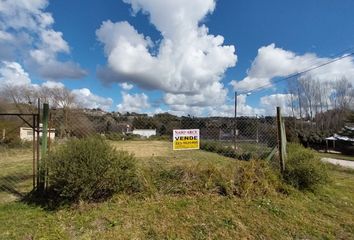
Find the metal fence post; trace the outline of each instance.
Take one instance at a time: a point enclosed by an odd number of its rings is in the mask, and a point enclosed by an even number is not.
[[[46,165],[45,158],[45,157],[47,153],[48,141],[48,136],[47,138],[48,130],[48,121],[49,109],[49,105],[46,103],[44,103],[43,106],[42,129],[41,148],[41,156],[40,173],[40,178],[39,191],[43,192],[45,188]]]

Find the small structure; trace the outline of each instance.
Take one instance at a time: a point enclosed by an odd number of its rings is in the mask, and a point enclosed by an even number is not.
[[[341,143],[341,145],[347,146],[351,146],[352,149],[354,145],[354,129],[353,127],[345,126],[339,134],[335,134],[332,136],[325,139],[326,141],[326,149],[328,152],[328,141],[332,141],[333,143],[333,149],[337,148],[336,147],[336,141],[337,143]]]
[[[135,129],[131,132],[130,133],[142,136],[143,137],[144,137],[148,138],[152,136],[156,136],[156,129]]]
[[[26,141],[33,141],[33,129],[29,127],[21,127],[20,130],[20,139]],[[47,132],[48,139],[53,140],[55,139],[55,130],[53,127],[52,129],[48,129],[48,134]],[[42,137],[42,124],[40,124],[40,131],[39,136]],[[35,140],[37,136],[37,134],[36,133],[35,136]]]

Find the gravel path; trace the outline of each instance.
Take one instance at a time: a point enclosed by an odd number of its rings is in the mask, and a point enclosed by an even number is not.
[[[325,162],[331,163],[332,164],[339,165],[345,167],[354,169],[354,161],[341,160],[330,158],[322,158],[321,160]]]

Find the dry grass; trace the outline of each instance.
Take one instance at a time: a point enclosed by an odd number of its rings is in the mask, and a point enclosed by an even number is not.
[[[127,151],[132,153],[138,158],[147,158],[157,156],[164,157],[171,156],[172,153],[173,155],[172,147],[172,143],[171,143],[164,141],[110,141],[111,144],[118,149],[121,150]]]
[[[165,141],[111,141],[111,144],[117,149],[127,151],[134,154],[136,158],[141,159],[140,163],[143,164],[147,161],[162,160],[169,164],[187,164],[193,162],[201,162],[200,160],[202,159],[204,163],[212,163],[218,165],[222,165],[227,164],[235,160],[225,157],[219,155],[219,154],[207,152],[199,150],[194,150],[182,151],[184,150],[174,151],[172,149],[172,143]]]
[[[16,200],[20,198],[30,191],[32,187],[32,151],[29,149],[6,149],[2,148],[0,151],[0,199],[0,203],[8,202]]]

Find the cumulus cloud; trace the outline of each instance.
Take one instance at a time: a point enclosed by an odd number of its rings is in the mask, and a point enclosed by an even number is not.
[[[153,43],[149,37],[140,33],[131,25],[127,22],[117,22],[105,21],[96,32],[97,37],[104,47],[104,52],[107,58],[107,66],[99,69],[98,75],[104,83],[121,82],[130,82],[146,89],[161,90],[166,93],[164,100],[173,109],[183,109],[222,104],[225,100],[227,91],[220,82],[226,70],[230,67],[235,66],[237,59],[234,46],[225,46],[223,37],[210,34],[208,28],[202,23],[203,19],[215,9],[215,0],[196,0],[192,1],[184,0],[176,1],[154,0],[123,0],[131,6],[134,13],[141,12],[149,16],[150,21],[161,34],[162,38],[157,43]]]
[[[3,61],[0,65],[0,87],[2,88],[9,85],[14,86],[19,86],[30,85],[31,83],[31,79],[30,79],[28,74],[22,67],[19,63],[15,62],[11,62]]]
[[[194,116],[207,116],[230,117],[234,117],[235,105],[233,104],[223,104],[218,106],[210,106],[206,107],[202,106],[175,105],[171,105],[170,108],[169,113],[180,116],[188,114]],[[247,94],[240,94],[237,98],[237,116],[250,116],[263,115],[267,114],[264,108],[250,106],[247,102]]]
[[[241,94],[237,96],[237,116],[249,116],[264,115],[266,114],[265,109],[251,106],[247,103],[247,95],[245,94]],[[222,105],[216,108],[210,108],[209,112],[211,116],[234,117],[235,105],[233,104],[231,105]]]
[[[42,86],[50,89],[59,88],[65,88],[65,85],[63,83],[59,82],[51,81],[46,81],[48,82],[44,82],[42,85]]]
[[[124,82],[118,85],[124,90],[127,90],[128,91],[132,89],[133,89],[134,86],[133,85],[126,82]]]
[[[46,81],[40,85],[32,83],[31,79],[28,74],[19,63],[15,62],[11,62],[3,61],[0,65],[0,91],[10,89],[19,89],[22,91],[30,91],[34,94],[37,93],[41,94],[41,90],[48,89],[64,89],[65,87],[63,83],[52,81]],[[90,90],[86,88],[80,89],[75,89],[70,92],[74,95],[76,101],[81,107],[90,108],[100,108],[105,110],[109,110],[112,105],[113,101],[111,98],[106,98],[93,94]]]
[[[129,112],[147,112],[147,109],[151,106],[149,102],[149,99],[147,95],[143,93],[141,94],[131,94],[124,92],[122,92],[122,103],[118,105],[117,106],[117,111],[120,112],[124,113]]]
[[[292,98],[291,94],[271,94],[273,95],[264,96],[260,98],[260,105],[265,111],[268,115],[276,115],[276,107],[281,107],[282,113],[282,114],[290,116],[292,116],[291,102]]]
[[[76,89],[72,90],[72,94],[75,96],[76,100],[80,105],[81,107],[88,108],[99,108],[105,110],[109,110],[112,105],[113,101],[111,98],[106,98],[93,94],[90,90],[86,88],[81,88],[83,89]]]
[[[64,78],[80,78],[86,75],[86,71],[82,69],[78,64],[70,61],[62,61],[58,60],[58,54],[70,54],[70,48],[68,44],[63,38],[62,32],[53,30],[52,26],[54,22],[52,15],[44,10],[48,5],[48,0],[35,0],[31,1],[21,0],[4,0],[0,2],[0,60],[12,61],[15,59],[21,59],[29,69],[36,69],[36,73],[46,79],[58,80]]]
[[[267,87],[272,87],[272,79],[276,77],[285,77],[289,75],[301,72],[311,67],[320,65],[334,59],[318,57],[316,54],[311,53],[307,53],[303,55],[299,55],[291,51],[288,51],[281,48],[277,48],[274,43],[263,47],[258,50],[258,54],[254,60],[247,74],[247,77],[240,81],[232,81],[231,83],[236,91],[248,91],[261,86],[267,85]],[[349,57],[333,63],[304,74],[304,78],[310,76],[324,82],[332,82],[345,77],[354,81],[354,58]]]

